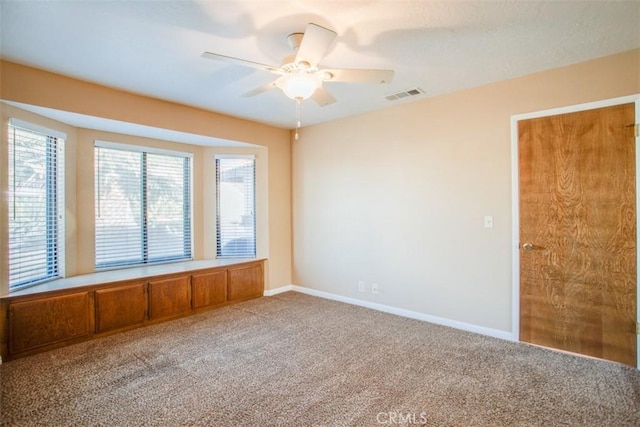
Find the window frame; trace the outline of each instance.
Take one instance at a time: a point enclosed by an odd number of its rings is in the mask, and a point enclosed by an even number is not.
[[[216,200],[215,219],[215,251],[217,259],[234,259],[232,258],[252,259],[257,257],[258,249],[258,215],[257,211],[258,187],[258,156],[254,154],[214,154],[215,195]],[[253,164],[253,180],[252,185],[253,189],[252,200],[253,213],[252,236],[253,243],[252,247],[253,251],[251,254],[233,255],[226,255],[222,253],[221,229],[220,212],[221,203],[220,198],[219,164],[219,160],[243,160],[252,160]]]
[[[6,171],[8,179],[7,183],[11,182],[10,172],[14,172],[14,188],[7,187],[7,222],[7,233],[8,243],[7,254],[8,258],[7,265],[8,269],[7,280],[8,287],[11,292],[48,282],[65,276],[65,241],[66,237],[65,226],[65,151],[67,137],[66,133],[11,117],[8,122],[7,131],[7,154],[8,166]],[[11,243],[12,238],[11,227],[12,216],[11,211],[11,206],[15,207],[15,167],[16,163],[15,150],[11,148],[12,140],[15,148],[15,129],[31,133],[46,138],[46,146],[44,150],[45,161],[44,186],[45,212],[43,220],[45,224],[45,256],[46,262],[45,275],[11,284]],[[10,157],[14,158],[12,163]]]
[[[188,238],[183,234],[185,256],[175,256],[152,259],[149,258],[149,225],[146,218],[148,214],[147,187],[146,183],[147,173],[143,171],[140,178],[140,202],[143,208],[141,212],[141,238],[144,242],[141,248],[141,262],[128,262],[114,261],[97,264],[98,228],[96,224],[94,231],[95,244],[94,267],[96,271],[105,271],[133,267],[139,267],[177,262],[189,261],[194,259],[193,218],[194,208],[193,189],[194,185],[193,180],[194,154],[190,152],[163,149],[159,148],[99,140],[94,140],[94,150],[100,148],[137,153],[141,154],[146,167],[146,158],[148,154],[176,157],[188,160],[183,169],[184,179],[187,179],[188,190],[182,192],[188,197],[188,204],[183,199],[183,230],[188,230]],[[97,219],[97,199],[100,195],[96,192],[94,196],[94,213]],[[96,168],[94,188],[98,185],[100,177]],[[94,162],[96,154],[94,151]]]

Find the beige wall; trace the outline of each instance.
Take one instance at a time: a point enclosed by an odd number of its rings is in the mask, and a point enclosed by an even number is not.
[[[299,140],[293,143],[293,234],[294,240],[293,279],[295,284],[338,295],[381,304],[500,331],[511,331],[512,258],[510,116],[518,114],[640,93],[640,51],[636,50],[601,59],[416,102],[395,106],[379,111],[302,129]],[[484,228],[484,215],[493,215],[494,229]],[[357,280],[366,281],[367,293],[357,292]],[[371,282],[379,283],[380,294],[370,293]]]
[[[181,105],[119,91],[3,61],[0,65],[0,99],[172,130],[250,143],[260,147],[232,149],[237,153],[251,153],[257,155],[258,195],[258,254],[267,257],[267,290],[291,284],[291,226],[290,135],[289,131]],[[195,259],[212,258],[211,241],[215,241],[215,228],[210,227],[210,217],[215,214],[215,201],[211,203],[214,181],[209,174],[216,153],[230,153],[229,148],[202,147],[71,127],[0,102],[2,121],[1,153],[6,153],[7,120],[11,116],[68,133],[66,160],[67,251],[66,272],[69,276],[93,271],[94,242],[93,203],[93,143],[95,139],[190,152],[194,153],[194,255]],[[6,191],[2,190],[0,215],[0,266],[0,295],[7,292],[7,244]],[[6,189],[7,179],[3,172],[0,176],[0,189]],[[0,157],[0,169],[6,171],[6,154]]]

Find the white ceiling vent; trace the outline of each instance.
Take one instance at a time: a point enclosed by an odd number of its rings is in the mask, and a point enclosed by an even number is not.
[[[390,101],[394,101],[395,100],[412,96],[420,95],[425,93],[422,89],[418,88],[414,88],[405,91],[399,92],[389,95],[385,96],[386,99]]]

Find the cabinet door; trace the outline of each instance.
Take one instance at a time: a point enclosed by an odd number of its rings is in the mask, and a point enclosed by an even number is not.
[[[95,294],[96,300],[96,326],[97,332],[103,332],[142,323],[145,319],[147,302],[145,292],[145,283],[134,284],[101,290],[97,290]]]
[[[262,264],[252,264],[247,266],[235,267],[230,267],[228,271],[228,300],[231,301],[259,297],[263,295],[264,289],[264,278]]]
[[[225,270],[210,273],[198,274],[192,276],[192,284],[193,306],[195,308],[218,305],[226,302],[227,298],[227,276]]]
[[[67,295],[51,297],[30,301],[12,303],[9,308],[10,316],[9,326],[10,346],[10,352],[14,354],[88,335],[93,332],[93,315],[91,308],[91,300],[88,292],[84,292]]]
[[[149,282],[149,318],[153,320],[168,317],[178,316],[187,312],[190,310],[190,276],[181,277]]]

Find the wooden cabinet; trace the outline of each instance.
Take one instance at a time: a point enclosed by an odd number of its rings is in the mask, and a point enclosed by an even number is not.
[[[50,297],[11,304],[9,308],[9,349],[12,354],[17,354],[56,344],[73,339],[87,336],[93,332],[93,319],[90,294],[85,292],[66,295]]]
[[[177,266],[176,271],[154,276],[137,277],[133,275],[118,281],[101,280],[113,277],[109,272],[98,273],[84,277],[90,284],[69,289],[59,288],[39,292],[31,290],[0,298],[0,355],[7,360],[85,340],[98,336],[185,316],[207,309],[262,296],[264,291],[264,278],[263,261],[250,261],[238,264],[232,264],[222,261],[223,265],[201,268],[191,271]]]
[[[227,292],[229,301],[237,301],[262,296],[264,290],[263,269],[262,264],[253,264],[239,267],[229,268],[228,273]]]
[[[182,277],[174,278],[149,282],[149,318],[152,320],[171,317],[175,317],[185,313],[190,310],[190,276],[184,276]]]
[[[192,287],[193,309],[224,304],[227,300],[227,270],[209,273],[199,274],[194,274],[191,279]]]
[[[145,283],[135,283],[133,284],[105,289],[100,289],[95,292],[96,315],[96,332],[99,333],[127,327],[143,323],[145,319],[147,311],[147,305],[146,288]]]

